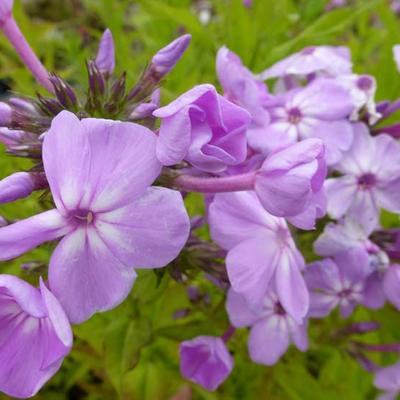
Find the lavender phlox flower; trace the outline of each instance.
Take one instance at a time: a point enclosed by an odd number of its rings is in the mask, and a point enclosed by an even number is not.
[[[110,30],[106,29],[103,34],[100,41],[98,51],[95,60],[97,66],[102,74],[110,76],[113,72],[115,68],[115,53],[114,42],[112,34]]]
[[[76,323],[84,321],[95,312],[107,310],[116,306],[129,294],[136,276],[133,267],[144,268],[162,267],[175,258],[187,240],[190,223],[180,193],[168,189],[150,186],[160,173],[161,167],[155,156],[155,135],[145,127],[132,123],[89,118],[80,120],[70,112],[64,111],[55,118],[44,139],[43,148],[43,163],[56,208],[0,229],[0,260],[7,260],[18,256],[46,241],[64,237],[56,248],[51,258],[49,268],[49,285],[65,309],[70,320]]]
[[[180,346],[180,369],[182,376],[189,380],[202,386],[209,391],[214,391],[225,381],[230,374],[232,370],[234,362],[224,342],[220,337],[208,336],[199,336],[194,339],[182,342]]]
[[[393,138],[385,134],[381,134],[375,137],[371,136],[366,125],[362,123],[353,124],[354,134],[354,140],[350,149],[335,167],[343,176],[326,180],[325,185],[328,201],[328,213],[334,218],[340,218],[345,214],[355,219],[367,229],[373,230],[377,227],[380,207],[393,212],[400,212],[400,144]]]
[[[377,400],[396,400],[400,392],[400,362],[397,362],[396,364],[380,369],[375,373],[374,382],[374,386],[386,392],[380,395]]]
[[[335,82],[339,83],[349,93],[354,106],[354,110],[350,116],[350,120],[356,121],[359,119],[361,110],[367,112],[369,123],[374,124],[381,118],[381,114],[376,110],[375,97],[377,86],[375,78],[369,75],[363,75],[352,74],[348,75],[340,75],[335,78]]]
[[[33,397],[47,381],[57,372],[61,365],[64,357],[68,354],[71,348],[73,338],[71,328],[67,318],[61,306],[56,298],[41,280],[39,289],[33,287],[15,276],[0,275],[0,390],[10,396],[20,398]]]
[[[276,98],[267,109],[271,116],[271,123],[262,130],[249,131],[248,136],[249,145],[254,149],[265,154],[292,144],[301,139],[315,137],[321,139],[325,145],[328,165],[335,164],[351,146],[353,135],[351,124],[348,119],[354,108],[351,97],[347,91],[332,79],[321,78],[315,80],[304,88],[294,89]]]
[[[357,247],[356,249],[341,253],[332,258],[328,258],[309,264],[306,268],[304,277],[310,292],[310,306],[309,317],[321,318],[327,316],[337,305],[340,309],[340,312],[343,318],[349,317],[357,304],[364,304],[366,297],[371,294],[365,292],[366,278],[370,275],[369,262],[367,254]]]
[[[250,358],[255,362],[267,365],[272,365],[276,363],[287,350],[292,341],[300,351],[305,351],[308,347],[307,328],[307,324],[305,320],[300,323],[295,321],[284,309],[273,289],[269,290],[263,300],[262,307],[257,310],[251,309],[243,296],[237,293],[232,288],[228,291],[226,306],[229,318],[233,326],[238,327],[251,327],[248,343]]]
[[[232,103],[218,94],[213,86],[208,84],[196,86],[182,95],[167,106],[160,108],[152,114],[162,119],[157,142],[157,156],[163,165],[175,165],[184,159],[198,169],[204,171],[216,173],[223,172],[227,167],[241,163],[246,159],[247,151],[246,130],[250,122],[251,118],[248,112],[242,108]]]
[[[315,73],[323,73],[329,76],[336,76],[344,74],[350,74],[352,69],[351,56],[348,48],[341,46],[336,47],[332,46],[311,46],[305,48],[298,52],[291,55],[275,64],[258,75],[261,80],[281,77],[288,75],[297,75],[306,76]]]
[[[250,305],[255,309],[261,307],[271,281],[275,282],[278,298],[285,310],[298,322],[302,320],[308,311],[309,296],[301,272],[304,266],[304,261],[293,240],[290,232],[284,219],[272,216],[265,210],[253,192],[242,192],[216,194],[209,208],[209,221],[212,238],[223,248],[228,251],[226,262],[229,279],[234,290],[244,296]]]

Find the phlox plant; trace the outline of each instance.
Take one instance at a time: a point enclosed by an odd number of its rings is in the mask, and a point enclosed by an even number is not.
[[[275,381],[293,397],[288,378],[297,361],[302,367],[301,383],[312,393],[316,381],[335,369],[335,357],[345,357],[350,372],[367,380],[368,388],[352,388],[361,396],[395,399],[400,393],[400,338],[386,341],[383,320],[388,313],[397,326],[400,306],[400,229],[385,223],[388,214],[395,220],[400,212],[400,124],[396,119],[400,100],[375,100],[378,84],[374,75],[354,70],[350,48],[325,44],[305,46],[264,66],[264,71],[253,71],[226,45],[215,50],[215,76],[220,84],[200,81],[166,101],[163,94],[168,76],[190,51],[192,34],[184,32],[155,52],[133,84],[123,64],[119,66],[118,40],[124,40],[107,28],[101,35],[97,51],[85,61],[87,76],[84,91],[74,78],[45,67],[22,32],[13,11],[13,0],[0,0],[0,31],[33,79],[37,94],[10,91],[0,104],[0,142],[4,150],[2,157],[11,172],[0,177],[0,205],[36,204],[22,216],[8,213],[0,218],[0,391],[11,398],[41,398],[49,387],[62,398],[185,399],[241,398],[251,390],[255,375],[268,382],[263,393],[252,392],[252,398],[282,398]],[[399,44],[388,57],[400,72]],[[198,11],[200,23],[207,24],[213,13]],[[323,398],[323,389],[320,393],[300,394],[298,398]],[[240,5],[248,13],[255,5],[247,1]],[[340,2],[326,5],[326,11],[344,6]],[[236,380],[241,388],[234,392],[227,386]],[[171,380],[171,385],[157,391],[157,384]],[[13,168],[12,160],[17,158],[24,161]]]

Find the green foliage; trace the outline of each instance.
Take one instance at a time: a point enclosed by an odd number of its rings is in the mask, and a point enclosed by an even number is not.
[[[188,389],[192,399],[335,400],[339,398],[350,400],[372,399],[375,395],[370,376],[349,356],[347,340],[335,338],[335,332],[350,322],[376,319],[383,325],[380,332],[356,338],[374,343],[399,341],[400,321],[397,313],[389,307],[378,313],[359,309],[349,321],[342,321],[335,314],[325,320],[310,322],[310,351],[305,355],[292,348],[275,367],[269,368],[251,363],[247,355],[245,330],[238,330],[230,343],[235,359],[235,369],[230,379],[215,393],[209,393],[183,380],[179,375],[178,342],[201,334],[221,335],[229,325],[224,310],[224,296],[198,270],[191,277],[191,281],[180,284],[171,279],[170,272],[141,271],[130,298],[114,311],[94,316],[91,320],[74,328],[75,347],[59,373],[35,398],[46,400],[80,399],[93,400],[160,400],[169,399],[180,390]],[[107,26],[112,30],[116,43],[118,72],[127,71],[128,84],[133,85],[155,51],[184,31],[193,34],[193,42],[184,57],[165,82],[162,100],[164,104],[196,84],[206,82],[217,84],[214,66],[217,49],[224,44],[240,55],[247,66],[258,72],[290,53],[308,45],[324,44],[349,46],[352,51],[356,71],[375,75],[378,82],[378,99],[395,99],[400,91],[400,79],[392,59],[392,46],[400,41],[400,19],[393,13],[385,0],[353,0],[350,6],[325,13],[326,0],[255,0],[252,9],[243,8],[242,0],[211,0],[213,18],[207,26],[201,24],[195,12],[195,2],[188,0],[43,0],[31,0],[28,7],[15,0],[15,16],[31,44],[49,70],[57,70],[61,76],[84,93],[86,79],[85,60],[94,56],[102,30]],[[0,77],[14,91],[34,96],[40,90],[5,40],[0,39]],[[43,246],[18,260],[2,264],[3,272],[18,273],[33,283],[38,282],[39,272],[21,273],[19,267],[22,262],[38,260],[47,264],[53,244]],[[37,195],[29,199],[0,207],[0,214],[11,220],[22,218],[41,210]],[[28,161],[2,156],[0,160],[1,178],[16,170],[30,169]],[[210,303],[190,303],[186,290],[189,283],[210,294]],[[312,244],[319,230],[296,238],[308,261],[313,259]],[[204,209],[200,195],[190,195],[186,200],[190,215],[201,214]],[[382,219],[386,227],[400,227],[398,216],[384,213]],[[174,319],[174,313],[181,310],[190,310],[184,318]],[[393,361],[390,356],[375,357],[375,362],[386,363]],[[208,239],[208,231],[202,228],[200,237]]]

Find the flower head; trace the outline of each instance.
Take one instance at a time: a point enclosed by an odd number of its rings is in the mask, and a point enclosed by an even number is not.
[[[45,383],[57,372],[61,365],[64,357],[68,354],[71,348],[73,339],[71,329],[67,318],[58,301],[41,280],[40,289],[35,288],[16,277],[7,275],[0,275],[0,357],[1,361],[0,368],[0,390],[13,397],[24,398],[34,396]]]
[[[227,167],[241,163],[245,160],[247,152],[246,129],[250,122],[250,115],[246,110],[230,102],[218,94],[212,85],[204,84],[195,87],[182,95],[170,104],[155,111],[153,115],[162,119],[157,146],[157,155],[162,164],[167,165],[177,164],[184,159],[200,170],[215,173],[223,172]]]
[[[331,79],[321,78],[315,80],[304,88],[294,89],[278,97],[267,109],[271,116],[271,123],[262,131],[250,131],[248,136],[249,144],[252,148],[265,154],[286,147],[300,139],[313,138],[318,138],[322,140],[326,148],[327,163],[331,165],[339,161],[345,151],[350,148],[353,137],[351,125],[348,119],[354,108],[349,92]]]
[[[267,365],[274,365],[287,350],[291,341],[293,341],[299,350],[304,351],[308,348],[308,341],[306,329],[306,322],[298,323],[288,314],[282,306],[273,288],[266,294],[261,308],[257,310],[250,308],[244,297],[230,289],[228,293],[226,306],[229,318],[233,326],[238,327],[243,327],[250,326],[251,330],[248,345],[251,359],[256,362]]]
[[[229,375],[233,367],[233,359],[229,353],[223,340],[219,337],[205,336],[200,336],[188,341],[182,342],[180,346],[180,368],[182,376],[202,386],[208,390],[212,391],[216,390]]]
[[[354,127],[354,140],[350,149],[334,168],[343,174],[340,178],[329,178],[325,183],[328,200],[328,213],[335,218],[339,218],[346,214],[355,219],[368,230],[376,228],[378,220],[379,209],[383,208],[393,212],[400,212],[400,144],[390,136],[382,134],[375,137],[371,136],[366,125],[358,122]]]
[[[43,146],[43,163],[56,208],[0,229],[0,259],[5,260],[15,257],[46,241],[63,237],[52,256],[49,267],[49,281],[51,289],[60,301],[72,322],[82,322],[95,312],[107,310],[116,306],[129,294],[136,276],[133,267],[144,268],[162,267],[175,258],[185,244],[189,230],[189,221],[180,193],[168,189],[150,186],[160,173],[161,166],[155,156],[155,135],[149,130],[137,124],[91,118],[80,120],[70,112],[65,111],[59,114],[53,121],[50,129],[45,136]]]
[[[305,271],[305,279],[310,292],[310,308],[309,315],[312,317],[320,318],[329,314],[336,306],[340,307],[341,314],[345,319],[352,313],[355,306],[360,303],[364,304],[364,300],[368,293],[365,293],[366,285],[366,279],[371,273],[368,263],[368,258],[364,252],[357,249],[344,253],[340,253],[333,258],[329,258],[309,264]]]
[[[235,192],[237,193],[217,194],[209,208],[209,220],[212,238],[223,248],[229,251],[226,260],[228,274],[233,290],[244,296],[251,307],[256,309],[262,306],[266,294],[272,281],[275,283],[279,301],[287,312],[297,321],[301,321],[307,313],[309,300],[307,289],[300,271],[304,268],[304,262],[303,257],[297,249],[284,219],[275,217],[268,213],[263,207],[253,192]]]

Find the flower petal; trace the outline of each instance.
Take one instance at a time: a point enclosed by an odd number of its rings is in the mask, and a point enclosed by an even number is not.
[[[262,320],[253,326],[251,330],[248,343],[250,358],[255,362],[267,365],[274,365],[287,350],[289,343],[289,332],[288,332],[285,319],[277,316],[272,316],[272,317]]]
[[[71,229],[66,220],[58,211],[54,209],[17,222],[0,228],[0,260],[8,260],[16,257],[36,247],[42,243],[59,238],[70,231]]]
[[[226,304],[226,308],[231,324],[236,327],[243,327],[252,325],[259,319],[259,315],[250,309],[244,297],[231,288],[228,292]]]
[[[257,309],[262,305],[269,283],[277,266],[279,250],[274,244],[274,236],[267,231],[265,234],[243,241],[229,251],[226,261],[228,276],[232,286],[235,291],[243,296],[251,307]],[[271,243],[267,247],[266,243]]]
[[[156,179],[162,167],[156,158],[155,151],[156,137],[150,130],[140,125],[132,123],[90,118],[79,121],[71,112],[63,111],[53,119],[51,127],[45,136],[43,147],[43,157],[46,174],[57,208],[62,210],[89,209],[95,212],[100,212],[123,206],[141,195],[150,184]]]
[[[113,254],[120,262],[128,267],[145,268],[163,267],[178,256],[189,236],[190,222],[180,193],[170,189],[159,187],[151,187],[146,190],[145,194],[125,207],[109,212],[96,215],[95,226],[98,234]]]
[[[80,228],[64,237],[55,250],[50,261],[49,272],[49,278],[50,288],[60,302],[72,323],[80,323],[86,320],[96,312],[109,310],[120,304],[130,292],[136,277],[136,273],[133,268],[129,268],[122,264],[112,253],[93,227]]]

